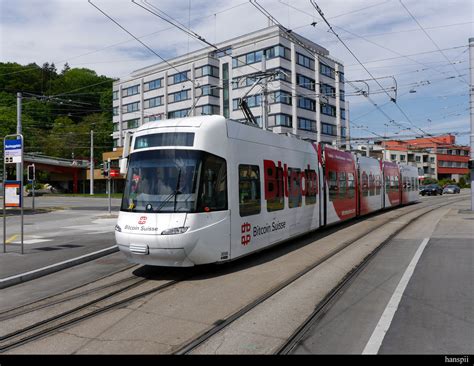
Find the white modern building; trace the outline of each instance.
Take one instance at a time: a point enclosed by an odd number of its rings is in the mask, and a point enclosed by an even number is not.
[[[344,145],[349,136],[348,106],[344,96],[344,71],[342,63],[329,55],[329,51],[313,42],[295,33],[289,33],[275,25],[261,30],[217,44],[218,52],[212,46],[160,63],[134,71],[129,77],[115,82],[113,88],[114,131],[113,136],[115,148],[123,146],[124,132],[131,131],[146,122],[172,118],[210,114],[217,114],[237,120],[244,120],[245,116],[239,106],[239,99],[245,95],[247,103],[258,124],[277,133],[290,133],[309,140]]]

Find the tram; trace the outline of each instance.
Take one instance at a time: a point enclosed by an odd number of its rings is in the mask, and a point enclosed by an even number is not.
[[[325,226],[383,209],[416,201],[418,197],[418,171],[409,167],[358,156],[348,152],[301,140],[293,136],[278,134],[218,116],[201,116],[147,123],[137,129],[132,138],[129,152],[125,151],[121,171],[127,171],[126,183],[115,233],[116,241],[120,250],[131,262],[150,265],[183,267],[234,260]]]

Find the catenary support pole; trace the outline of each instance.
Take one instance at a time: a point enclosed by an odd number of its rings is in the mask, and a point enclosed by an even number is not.
[[[22,94],[21,92],[17,92],[17,128],[16,133],[18,134],[22,134]],[[20,163],[16,163],[16,180],[19,181],[22,174],[22,172],[20,169]]]
[[[470,76],[470,86],[469,84],[470,92],[470,153],[470,172],[471,194],[471,210],[474,211],[474,110],[473,112],[474,106],[474,38],[469,38],[469,42]]]
[[[94,195],[94,164],[93,141],[93,130],[91,130],[91,138],[90,157],[90,195]]]

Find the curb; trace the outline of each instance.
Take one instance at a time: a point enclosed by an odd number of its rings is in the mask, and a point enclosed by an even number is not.
[[[0,289],[2,289],[35,279],[68,268],[84,263],[88,262],[93,260],[119,251],[118,247],[116,244],[115,246],[104,249],[91,253],[75,258],[51,265],[35,270],[6,278],[0,280]]]

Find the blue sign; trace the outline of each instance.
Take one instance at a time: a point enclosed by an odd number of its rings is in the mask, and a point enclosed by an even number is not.
[[[4,155],[5,163],[21,163],[22,161],[22,140],[20,139],[16,139],[14,140],[5,140],[5,144],[4,149],[5,154]]]

